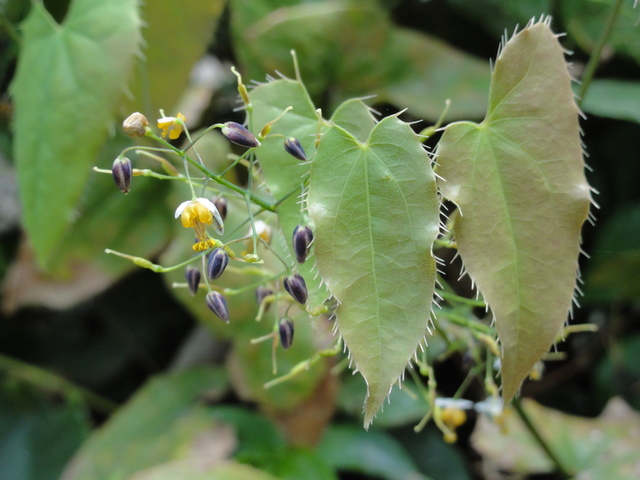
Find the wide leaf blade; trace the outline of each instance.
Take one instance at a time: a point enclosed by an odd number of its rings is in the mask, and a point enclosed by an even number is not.
[[[12,88],[15,104],[15,158],[25,225],[40,266],[46,266],[62,240],[84,186],[92,164],[105,138],[117,104],[126,86],[126,80],[139,48],[141,23],[136,0],[117,0],[106,2],[74,0],[63,24],[57,24],[40,2],[35,2],[28,18],[24,23],[20,59]]]
[[[455,220],[454,231],[463,264],[493,311],[502,348],[502,385],[505,402],[511,400],[537,360],[548,350],[566,319],[572,302],[578,263],[580,230],[589,210],[590,190],[584,176],[578,117],[562,48],[545,21],[528,27],[505,44],[498,58],[492,77],[489,112],[482,124],[458,123],[448,126],[438,147],[439,174],[445,179],[440,184],[442,193],[457,205],[461,214]]]
[[[438,204],[435,181],[428,156],[414,132],[396,117],[387,117],[375,126],[366,142],[362,143],[344,129],[334,126],[324,134],[313,162],[309,187],[308,208],[315,225],[315,240],[316,262],[323,279],[339,303],[337,314],[338,329],[349,349],[352,360],[367,382],[368,389],[365,407],[365,427],[369,424],[424,337],[430,312],[435,279],[435,263],[430,249],[438,232]]]

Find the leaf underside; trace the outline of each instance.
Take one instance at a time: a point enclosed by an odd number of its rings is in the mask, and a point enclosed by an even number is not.
[[[324,281],[338,302],[337,327],[349,350],[352,361],[366,380],[368,389],[365,405],[365,428],[369,425],[394,384],[398,380],[425,334],[430,313],[435,281],[435,263],[431,249],[439,230],[438,205],[435,180],[427,153],[411,128],[396,117],[388,117],[373,127],[366,141],[361,141],[346,130],[335,124],[323,136],[312,164],[307,207],[315,225],[315,241],[316,263]]]
[[[107,134],[108,127],[126,87],[126,80],[139,49],[141,24],[136,0],[118,0],[97,3],[90,0],[75,0],[71,5],[64,22],[58,25],[40,2],[34,2],[31,12],[21,28],[23,32],[20,59],[11,89],[15,100],[15,156],[25,227],[41,267],[47,266],[63,238],[83,189],[92,164]]]
[[[482,124],[459,122],[447,127],[437,149],[438,173],[444,180],[438,183],[444,196],[456,204],[461,213],[455,220],[454,233],[464,265],[493,312],[502,349],[501,366],[503,397],[506,402],[510,401],[534,365],[549,348],[566,320],[572,302],[578,265],[580,231],[590,208],[590,188],[585,179],[577,111],[562,49],[546,20],[529,26],[509,40],[502,48],[493,70],[488,113]]]
[[[287,197],[277,208],[278,221],[286,239],[285,249],[288,253],[288,259],[293,265],[295,256],[291,244],[291,238],[293,231],[297,225],[308,223],[308,218],[302,212],[301,201],[304,179],[309,173],[310,165],[300,161],[286,152],[284,148],[284,137],[294,137],[299,140],[309,159],[315,151],[315,138],[319,123],[314,106],[301,82],[285,78],[260,85],[251,91],[249,95],[253,108],[252,122],[254,130],[259,131],[264,125],[278,117],[289,106],[294,107],[272,126],[269,137],[265,138],[257,153],[265,184],[276,200]],[[306,282],[309,295],[307,304],[311,310],[323,304],[329,294],[314,268],[313,250],[303,265],[297,267]]]

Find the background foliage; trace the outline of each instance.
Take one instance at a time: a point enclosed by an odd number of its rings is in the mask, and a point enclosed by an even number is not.
[[[453,101],[446,120],[481,121],[486,112],[490,77],[489,58],[495,59],[501,34],[544,14],[553,14],[553,31],[567,32],[562,45],[572,51],[573,77],[580,78],[613,10],[620,8],[596,74],[581,104],[588,118],[581,122],[590,168],[589,181],[598,191],[597,227],[583,229],[583,247],[592,257],[581,264],[584,295],[574,323],[595,323],[600,331],[573,335],[558,348],[566,355],[562,361],[546,363],[543,379],[525,384],[522,394],[553,409],[524,403],[533,418],[558,415],[542,434],[553,440],[564,432],[601,430],[607,441],[586,445],[583,436],[565,435],[554,445],[566,467],[605,478],[627,478],[638,464],[637,452],[621,441],[638,422],[634,409],[640,409],[638,303],[640,292],[640,208],[639,179],[640,45],[633,1],[578,0],[514,2],[504,0],[358,1],[248,0],[171,2],[149,1],[143,6],[128,0],[98,4],[86,0],[34,2],[0,1],[0,81],[3,87],[0,108],[0,269],[3,307],[0,331],[0,477],[17,479],[144,478],[389,478],[469,479],[490,476],[491,465],[526,475],[554,469],[511,416],[508,437],[477,424],[475,414],[458,430],[459,443],[448,444],[431,424],[417,434],[412,430],[429,407],[397,390],[369,433],[361,429],[362,379],[329,373],[339,359],[319,363],[292,381],[266,391],[261,386],[271,379],[271,344],[252,345],[249,340],[269,332],[271,326],[252,322],[256,312],[252,292],[229,300],[236,321],[227,329],[182,291],[169,288],[182,274],[158,276],[102,254],[107,246],[170,263],[184,254],[186,234],[171,215],[183,196],[182,188],[139,176],[126,199],[109,178],[90,172],[93,164],[109,168],[114,157],[132,141],[118,133],[120,121],[135,109],[154,119],[158,108],[185,113],[193,131],[214,122],[244,119],[235,109],[236,81],[228,67],[237,64],[247,82],[278,71],[293,77],[290,49],[295,48],[312,101],[329,116],[342,101],[353,96],[377,95],[367,102],[385,115],[409,108],[403,117],[418,131],[436,121],[447,97]],[[429,354],[443,396],[452,396],[469,371],[464,330],[453,331],[450,343],[430,341]],[[283,374],[315,350],[333,345],[326,332],[298,322],[293,348],[277,359]],[[211,133],[199,152],[224,167],[229,145]],[[466,393],[474,401],[482,400],[482,385],[472,384]],[[29,81],[39,86],[41,98],[23,95]],[[245,279],[229,275],[224,284],[240,285]],[[464,278],[455,286],[458,293],[469,294]],[[419,385],[408,383],[407,390],[418,391]]]

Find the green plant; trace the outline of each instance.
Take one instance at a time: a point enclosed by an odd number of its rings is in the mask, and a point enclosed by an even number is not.
[[[25,205],[25,223],[41,266],[60,270],[83,256],[118,274],[127,268],[126,263],[95,255],[98,233],[110,252],[168,277],[180,298],[207,329],[231,343],[230,363],[235,389],[270,412],[285,413],[314,395],[327,379],[351,364],[368,383],[363,420],[367,429],[392,389],[409,372],[405,388],[418,406],[417,431],[431,419],[452,442],[469,409],[498,419],[527,376],[535,375],[550,346],[581,327],[565,326],[576,288],[581,228],[589,213],[592,190],[586,182],[576,103],[563,51],[545,16],[504,40],[491,74],[487,114],[482,122],[459,121],[441,127],[450,116],[476,118],[484,108],[474,92],[484,87],[477,61],[463,62],[455,77],[456,89],[469,78],[478,84],[466,96],[423,100],[407,113],[434,118],[445,108],[436,124],[416,133],[403,112],[380,118],[359,95],[359,85],[402,107],[416,82],[415,72],[404,65],[411,61],[435,85],[443,85],[426,51],[453,65],[458,53],[434,47],[427,39],[393,27],[373,2],[312,2],[312,7],[281,1],[288,15],[271,16],[267,0],[253,10],[240,0],[231,2],[236,35],[243,34],[238,56],[261,76],[271,56],[289,56],[289,49],[274,50],[268,38],[284,31],[293,37],[306,32],[296,49],[306,57],[292,73],[248,89],[235,69],[247,129],[233,121],[217,123],[197,132],[187,128],[190,118],[161,114],[156,129],[139,113],[125,121],[125,132],[141,138],[135,147],[119,133],[97,171],[110,174],[128,198],[108,197],[107,208],[101,205],[105,187],[85,192],[85,204],[101,214],[83,216],[64,241],[68,218],[85,188],[87,171],[73,178],[62,197],[51,204],[51,184],[41,178],[82,169],[96,154],[114,112],[110,105],[124,87],[122,82],[139,47],[139,22],[133,2],[114,2],[102,9],[71,9],[64,29],[50,28],[45,9],[38,4],[24,28],[25,48],[13,87],[16,103],[16,153]],[[52,149],[39,156],[36,132],[48,140],[78,124],[77,115],[40,119],[31,94],[44,72],[30,78],[39,62],[39,42],[79,55],[73,62],[91,67],[87,59],[114,25],[127,32],[116,36],[123,49],[105,48],[111,69],[85,73],[104,87],[95,122],[84,122],[78,132],[89,139],[81,150],[73,149],[77,139],[46,143]],[[466,353],[474,364],[453,395],[442,395],[433,367],[436,359]],[[443,271],[451,266],[439,260],[456,252],[478,290],[477,300],[461,294]],[[347,20],[375,24],[375,37],[357,38],[372,44],[366,55],[351,55],[343,33]],[[328,106],[329,116],[318,108],[318,94],[332,76],[339,87]],[[84,35],[96,17],[117,18],[125,12],[129,22],[106,23],[94,37]],[[483,384],[485,399],[474,403],[462,398],[472,382]],[[338,48],[344,55],[329,75],[322,76],[327,59]],[[191,419],[175,420],[176,436],[193,434]],[[210,420],[208,410],[197,408],[192,421]],[[321,29],[312,28],[317,14],[330,20]],[[86,100],[79,95],[71,113],[80,111]],[[594,71],[590,67],[582,87],[585,94]],[[551,451],[549,455],[560,470],[567,471]],[[333,36],[332,44],[317,41],[322,35]],[[186,390],[185,405],[196,402]],[[265,467],[255,457],[245,463]],[[431,154],[423,144],[438,144]],[[220,140],[217,130],[237,147]],[[417,97],[431,97],[426,87]],[[283,446],[280,457],[293,454]],[[53,80],[43,91],[56,89]]]

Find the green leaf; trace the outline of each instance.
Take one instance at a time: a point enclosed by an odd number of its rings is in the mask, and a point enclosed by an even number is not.
[[[299,80],[281,79],[258,86],[251,91],[249,96],[254,108],[252,119],[252,127],[258,131],[266,124],[279,116],[287,107],[292,106],[292,110],[274,124],[271,130],[271,136],[266,138],[257,152],[265,184],[277,201],[286,197],[277,207],[278,221],[284,235],[285,243],[284,248],[291,265],[296,263],[291,241],[294,228],[298,225],[308,223],[309,219],[302,211],[300,200],[303,183],[310,170],[310,165],[300,161],[284,151],[283,137],[293,136],[299,140],[309,159],[315,152],[315,137],[318,131],[319,122],[314,107],[303,84]],[[329,295],[314,267],[313,251],[304,264],[298,266],[299,273],[305,278],[309,295],[307,304],[310,311],[322,305]]]
[[[3,377],[0,383],[0,478],[19,480],[54,480],[58,478],[67,461],[88,435],[90,430],[89,412],[86,406],[77,399],[65,398],[63,402],[33,388]]]
[[[179,2],[152,1],[143,3],[142,9],[146,27],[144,31],[146,47],[144,51],[144,57],[141,61],[141,73],[136,80],[138,88],[135,105],[138,110],[156,114],[159,108],[164,108],[169,116],[178,113],[171,110],[177,104],[188,85],[193,66],[205,53],[208,45],[214,37],[216,25],[225,5],[224,0],[190,0],[188,8]]]
[[[65,480],[90,480],[101,478],[112,480],[125,479],[132,474],[174,458],[180,458],[198,434],[212,428],[212,423],[203,405],[198,402],[199,397],[205,395],[209,398],[222,396],[227,387],[227,379],[222,371],[209,368],[200,368],[155,378],[146,385],[113,417],[83,445],[67,468]]]
[[[561,18],[566,19],[566,27],[573,40],[586,52],[591,52],[604,31],[615,4],[618,0],[564,0],[558,4]],[[632,58],[640,64],[640,35],[638,35],[638,9],[634,7],[637,2],[626,0],[621,3],[619,12],[614,25],[607,40],[607,46],[617,52]]]
[[[229,462],[207,467],[203,467],[202,460],[199,462],[193,461],[171,462],[140,472],[129,478],[129,480],[242,480],[278,480],[277,478],[265,472],[251,466],[233,462]]]
[[[22,26],[23,34],[20,57],[12,89],[15,102],[15,156],[25,227],[35,250],[38,264],[45,268],[62,240],[96,155],[106,136],[110,121],[126,86],[126,80],[135,56],[139,53],[141,23],[136,0],[118,0],[97,3],[91,0],[74,0],[63,24],[59,25],[52,19],[41,2],[35,2],[29,16]]]
[[[240,61],[249,76],[256,76],[265,72],[280,71],[290,75],[292,70],[288,55],[289,49],[295,49],[300,59],[301,74],[313,99],[327,97],[327,90],[331,89],[330,99],[336,104],[349,97],[375,94],[380,101],[389,101],[401,107],[410,106],[412,114],[434,119],[438,119],[448,97],[454,99],[449,114],[450,118],[471,117],[478,118],[486,111],[486,93],[488,86],[488,69],[486,63],[424,34],[396,27],[378,2],[357,0],[334,0],[309,2],[269,0],[233,0],[231,4],[232,14],[232,27]]]
[[[358,141],[365,142],[376,124],[376,120],[368,106],[359,99],[352,99],[344,102],[335,110],[331,118],[331,122],[350,132]]]
[[[384,79],[375,91],[381,100],[385,100],[401,108],[408,107],[411,114],[434,120],[439,118],[447,99],[452,100],[446,119],[471,118],[480,118],[486,111],[487,105],[486,96],[489,86],[489,69],[486,63],[452,47],[437,39],[408,29],[395,29],[389,37],[387,48],[382,55],[386,64]]]
[[[595,80],[591,84],[583,101],[581,107],[587,113],[609,118],[632,121],[640,123],[640,82],[636,82],[617,80]]]
[[[410,456],[403,450],[401,445],[390,435],[381,431],[366,432],[354,426],[332,426],[327,431],[318,448],[321,457],[336,469],[357,472],[387,480],[403,480],[409,478],[417,480],[427,480],[427,478],[417,471]]]
[[[318,270],[339,304],[337,311],[337,325],[358,371],[364,376],[368,387],[364,422],[367,427],[424,337],[431,307],[435,278],[435,262],[430,250],[438,231],[438,204],[435,181],[428,156],[412,128],[395,117],[387,117],[375,126],[366,142],[362,143],[347,131],[337,126],[330,128],[323,136],[312,166],[307,207],[315,224],[315,248]]]
[[[504,45],[496,63],[492,78],[489,112],[481,124],[465,122],[448,125],[437,149],[441,192],[458,206],[460,213],[455,219],[454,232],[465,267],[493,311],[502,348],[501,361],[503,396],[508,403],[535,363],[549,348],[567,317],[572,301],[578,263],[580,230],[589,210],[590,189],[584,177],[578,118],[562,49],[546,21],[528,26]]]

